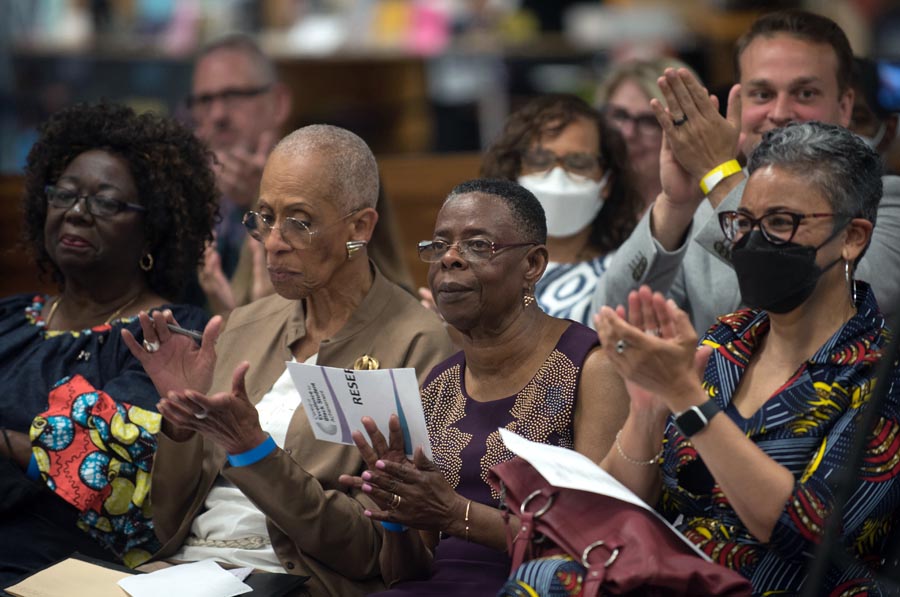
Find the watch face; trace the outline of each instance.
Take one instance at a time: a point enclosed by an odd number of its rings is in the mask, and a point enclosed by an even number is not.
[[[707,422],[696,407],[691,407],[674,419],[674,424],[681,434],[686,437],[690,437],[704,428]]]

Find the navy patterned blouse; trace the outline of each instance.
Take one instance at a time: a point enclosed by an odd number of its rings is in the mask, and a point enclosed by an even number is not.
[[[751,580],[755,595],[799,593],[833,503],[839,469],[846,460],[855,429],[873,392],[879,357],[890,336],[869,286],[856,282],[861,293],[856,312],[756,413],[746,420],[731,403],[737,385],[770,326],[764,311],[743,310],[720,318],[701,341],[714,349],[705,373],[704,387],[740,429],[774,460],[792,472],[797,483],[766,545],[751,536],[689,441],[670,422],[666,428],[662,470],[664,488],[659,509],[712,559],[739,572]],[[846,549],[855,556],[855,564],[846,569],[831,568],[825,578],[823,594],[882,594],[872,581],[870,570],[877,567],[888,536],[894,531],[900,496],[900,377],[895,363],[889,393],[874,427],[869,433],[864,461],[854,481],[855,489],[843,515],[843,541]]]

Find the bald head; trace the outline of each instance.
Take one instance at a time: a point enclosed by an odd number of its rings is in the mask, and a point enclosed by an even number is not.
[[[379,176],[375,158],[367,144],[357,135],[345,129],[329,125],[319,124],[304,127],[296,130],[282,139],[272,152],[293,161],[298,161],[314,157],[329,165],[321,171],[322,182],[332,191],[335,202],[348,211],[359,208],[376,207],[379,184]]]

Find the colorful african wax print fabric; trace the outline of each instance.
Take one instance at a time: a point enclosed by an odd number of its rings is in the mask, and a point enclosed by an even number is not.
[[[869,286],[858,282],[861,297],[857,303],[857,313],[844,325],[784,383],[755,414],[745,419],[730,402],[741,378],[769,329],[769,318],[763,311],[745,310],[721,317],[701,342],[715,349],[705,370],[704,388],[741,430],[771,458],[792,472],[797,482],[767,544],[761,542],[750,534],[688,440],[670,422],[666,428],[662,466],[663,490],[659,510],[714,560],[740,572],[752,582],[755,595],[798,594],[831,509],[841,468],[846,460],[856,427],[873,392],[879,357],[890,336]],[[881,407],[875,427],[869,431],[864,460],[853,480],[854,490],[843,514],[843,545],[855,557],[850,567],[829,569],[823,584],[827,595],[880,595],[880,590],[871,579],[871,569],[877,567],[884,546],[895,525],[900,496],[900,377],[895,363],[888,397]]]
[[[0,383],[5,391],[0,396],[0,426],[22,433],[32,433],[32,424],[43,425],[41,418],[54,425],[41,427],[31,435],[33,449],[38,450],[39,481],[32,481],[18,467],[6,466],[0,478],[0,581],[12,580],[70,555],[74,552],[134,565],[156,546],[149,542],[142,551],[137,544],[155,540],[139,520],[131,517],[141,512],[148,519],[146,488],[137,471],[148,471],[156,443],[148,438],[157,426],[146,411],[154,411],[160,396],[138,360],[133,357],[121,337],[121,329],[126,328],[140,340],[144,337],[137,317],[124,317],[86,330],[46,331],[45,320],[48,296],[22,293],[0,300]],[[85,446],[91,454],[89,462],[107,461],[82,480],[90,478],[98,488],[93,496],[104,498],[99,506],[84,494],[80,497],[60,489],[80,475],[80,470],[68,470],[52,447],[67,442],[66,425],[59,416],[70,418],[73,437],[69,448]],[[204,329],[209,315],[197,308],[164,304],[158,308],[169,308],[183,328]],[[79,408],[64,414],[63,392],[71,392],[72,399],[82,396]],[[130,474],[135,488],[132,500],[121,499]],[[88,454],[67,461],[80,468]],[[105,509],[107,513],[124,514],[124,519],[98,515]],[[136,431],[132,424],[144,426],[130,442]],[[104,495],[103,474],[110,494]]]
[[[121,402],[116,402],[104,392],[97,390],[79,374],[59,381],[49,394],[49,409],[36,416],[31,426],[32,451],[42,478],[48,488],[79,510],[78,526],[129,566],[134,567],[145,562],[161,547],[153,531],[149,497],[151,468],[157,445],[156,436],[160,430],[161,418],[160,414]]]

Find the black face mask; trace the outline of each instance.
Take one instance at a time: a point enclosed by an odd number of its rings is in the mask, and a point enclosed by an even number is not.
[[[822,274],[843,259],[839,258],[824,268],[819,267],[815,260],[818,249],[828,243],[842,231],[841,226],[829,238],[817,247],[802,245],[791,242],[780,245],[774,245],[767,241],[760,231],[754,230],[742,237],[732,248],[731,260],[737,275],[742,299],[746,305],[773,313],[787,313],[794,310],[809,298]]]

